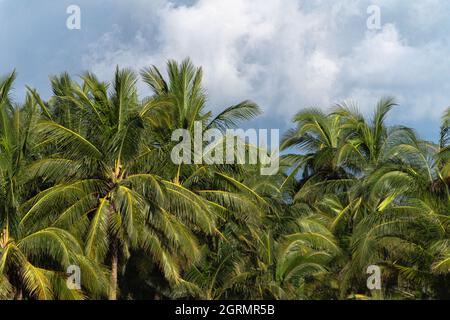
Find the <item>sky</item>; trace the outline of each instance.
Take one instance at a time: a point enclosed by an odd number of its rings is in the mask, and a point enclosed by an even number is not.
[[[292,125],[291,118],[304,107],[318,107],[327,110],[336,103],[347,101],[357,102],[362,112],[370,116],[379,98],[389,96],[395,97],[399,105],[392,113],[389,123],[412,126],[423,138],[437,140],[442,112],[450,105],[450,1],[439,0],[128,0],[0,0],[0,74],[4,75],[16,68],[18,75],[14,94],[17,100],[23,99],[26,84],[37,88],[45,98],[50,95],[49,76],[66,71],[76,77],[88,69],[94,72],[103,80],[110,80],[116,65],[137,70],[153,64],[163,70],[168,59],[181,60],[188,57],[204,69],[204,82],[209,96],[208,108],[216,112],[226,107],[248,99],[257,103],[265,113],[251,124],[259,128],[279,128],[283,131]],[[66,10],[71,4],[80,7],[80,29],[72,30],[66,27],[69,15]],[[139,87],[143,94],[149,94],[144,85],[140,82]],[[379,9],[379,25],[377,18],[373,6]]]

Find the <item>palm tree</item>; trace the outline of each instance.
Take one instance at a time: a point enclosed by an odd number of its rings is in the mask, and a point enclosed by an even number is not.
[[[34,127],[40,116],[38,109],[31,96],[27,95],[24,106],[14,106],[9,96],[15,76],[14,72],[0,82],[0,141],[0,175],[1,179],[0,190],[0,201],[2,205],[0,211],[1,236],[0,243],[0,292],[3,297],[9,297],[13,294],[16,299],[26,297],[40,299],[77,299],[84,298],[85,294],[81,291],[68,289],[66,285],[66,271],[68,266],[74,264],[83,267],[83,278],[88,279],[83,287],[94,293],[101,288],[101,276],[94,278],[91,271],[97,267],[84,258],[80,244],[70,233],[63,229],[54,227],[45,220],[30,224],[25,221],[23,206],[30,195],[38,189],[37,184],[29,179],[27,167],[34,158],[40,156],[33,151],[34,139]]]
[[[51,150],[51,156],[33,164],[36,175],[50,179],[57,185],[39,194],[35,200],[40,205],[30,209],[26,216],[40,216],[39,212],[52,211],[58,217],[56,223],[67,228],[84,239],[86,256],[97,261],[109,261],[111,268],[110,299],[117,298],[118,261],[121,256],[125,263],[131,249],[143,248],[153,256],[169,280],[175,283],[180,282],[180,265],[188,265],[200,256],[199,244],[194,234],[200,231],[209,234],[215,231],[213,206],[179,182],[180,167],[176,168],[169,161],[171,143],[164,121],[170,117],[169,129],[187,123],[191,128],[195,119],[201,119],[204,100],[200,86],[201,73],[196,72],[195,79],[188,79],[193,68],[187,61],[178,70],[181,75],[174,75],[170,85],[173,91],[151,97],[139,103],[135,84],[137,79],[130,70],[117,70],[112,90],[108,91],[108,85],[99,81],[91,73],[83,76],[83,85],[78,85],[65,75],[54,79],[52,104],[45,108],[51,111],[49,119],[39,124],[42,147],[57,146],[56,150]],[[226,111],[211,121],[210,126],[226,124],[240,117],[238,109],[251,115],[256,106],[242,104]],[[189,110],[179,109],[178,99],[188,93],[180,93],[176,90],[191,90]],[[79,195],[67,194],[72,189],[82,190]],[[190,84],[185,89],[181,85],[182,80]],[[177,66],[169,63],[173,69]]]
[[[203,135],[210,129],[218,130],[225,137],[220,141],[202,141],[203,159],[209,147],[234,139],[225,133],[261,113],[256,103],[244,101],[215,114],[207,109],[207,94],[202,85],[202,71],[188,59],[178,63],[172,60],[167,63],[167,77],[155,65],[142,70],[140,76],[152,91],[152,96],[141,98],[137,90],[138,77],[134,72],[117,68],[111,84],[101,81],[92,73],[84,73],[79,84],[66,73],[51,78],[53,96],[45,102],[36,90],[29,88],[23,105],[15,105],[10,97],[15,72],[0,81],[0,299],[66,299],[107,298],[264,299],[369,299],[373,298],[410,299],[447,298],[450,281],[450,185],[449,110],[443,117],[440,142],[423,141],[412,129],[402,126],[387,126],[386,119],[395,102],[389,98],[380,100],[371,118],[361,114],[355,104],[338,104],[328,112],[312,108],[302,110],[294,118],[296,127],[285,134],[282,147],[288,153],[281,160],[281,172],[272,176],[260,176],[261,165],[223,163],[172,163],[171,152],[178,141],[172,141],[172,132],[178,128]],[[382,267],[383,290],[371,292],[366,286],[366,269],[370,264]],[[66,269],[72,265],[81,267],[81,290],[68,290]],[[246,153],[257,147],[244,143]]]
[[[302,203],[324,221],[339,239],[339,246],[344,249],[347,261],[339,277],[342,297],[349,289],[356,290],[364,286],[364,270],[369,264],[383,264],[401,283],[406,278],[411,279],[414,269],[416,274],[427,275],[426,282],[430,282],[437,265],[436,256],[444,257],[447,219],[446,205],[437,205],[436,182],[440,175],[435,162],[438,149],[434,144],[419,140],[411,129],[403,127],[387,127],[384,122],[387,114],[395,104],[391,98],[380,101],[370,122],[365,119],[353,105],[339,104],[329,115],[317,110],[307,110],[299,113],[295,119],[298,123],[298,129],[289,133],[284,141],[285,148],[298,145],[305,154],[287,156],[288,161],[296,160],[290,179],[300,170],[302,177],[295,201]],[[424,236],[420,227],[435,230],[436,234],[429,234],[429,238]],[[420,267],[411,261],[423,257]]]
[[[141,115],[142,106],[139,102],[135,85],[138,78],[130,71],[117,69],[111,92],[108,92],[108,85],[97,80],[93,74],[87,74],[82,77],[84,84],[80,86],[64,76],[65,81],[54,81],[54,92],[63,96],[55,95],[51,118],[38,124],[43,146],[50,144],[57,147],[51,156],[35,163],[33,167],[38,175],[54,181],[55,186],[40,193],[35,199],[35,205],[28,210],[26,217],[35,217],[52,212],[57,217],[54,223],[68,229],[82,238],[85,244],[85,256],[100,262],[109,261],[111,274],[110,278],[109,299],[117,299],[119,258],[126,260],[131,249],[141,247],[154,256],[168,278],[178,282],[178,263],[175,254],[181,251],[185,257],[194,258],[198,251],[194,235],[173,213],[184,208],[184,215],[190,215],[202,230],[210,230],[213,222],[206,205],[196,202],[192,194],[151,172],[139,171],[139,160],[142,156],[143,134],[146,128]],[[60,88],[61,84],[68,87]]]
[[[164,165],[168,165],[166,170],[169,174],[168,178],[172,179],[177,184],[182,184],[191,181],[210,167],[214,169],[231,170],[230,166],[207,166],[203,164],[187,165],[189,164],[170,165],[170,152],[175,144],[171,139],[172,132],[177,129],[186,129],[193,136],[196,122],[201,122],[201,134],[210,129],[217,129],[224,133],[228,129],[236,127],[239,122],[251,119],[260,113],[259,107],[251,101],[244,101],[225,109],[213,117],[211,111],[206,112],[207,95],[202,86],[203,73],[201,68],[196,68],[190,60],[186,59],[179,64],[172,60],[168,61],[167,66],[168,80],[164,79],[161,72],[154,65],[141,71],[143,80],[153,92],[153,96],[146,99],[143,109],[141,113],[145,122],[149,124],[149,134],[154,140],[149,139],[145,142],[148,144],[148,149],[153,151],[146,154],[152,163],[163,161]],[[156,160],[152,158],[155,153],[166,158]],[[202,149],[206,150],[207,142]]]
[[[290,129],[285,135],[281,148],[283,150],[288,150],[294,148],[298,148],[299,153],[288,154],[285,158],[293,169],[289,178],[293,177],[300,171],[304,182],[315,176],[317,179],[332,180],[336,178],[345,177],[347,174],[346,169],[346,158],[342,155],[346,151],[344,147],[346,141],[343,138],[343,130],[341,117],[338,113],[329,115],[318,109],[304,109],[294,117],[294,121],[297,125],[297,129]]]

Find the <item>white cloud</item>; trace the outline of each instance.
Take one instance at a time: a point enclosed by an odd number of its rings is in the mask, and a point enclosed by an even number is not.
[[[444,21],[441,9],[449,7],[440,1],[430,0],[411,3],[403,0],[377,1],[382,9],[383,30],[371,32],[366,29],[366,10],[371,1],[341,0],[334,1],[286,0],[267,0],[263,3],[259,0],[200,0],[189,6],[179,6],[161,0],[157,9],[158,25],[157,34],[147,34],[145,26],[149,22],[145,19],[148,1],[142,0],[131,2],[141,14],[140,27],[127,43],[122,44],[117,40],[120,36],[121,29],[112,30],[90,46],[89,54],[84,57],[84,66],[106,77],[110,77],[112,65],[129,66],[138,69],[151,63],[163,67],[168,58],[182,59],[188,56],[205,69],[205,79],[210,98],[210,106],[217,109],[243,99],[251,99],[262,105],[268,118],[278,117],[286,121],[301,108],[312,105],[326,107],[342,99],[359,99],[364,106],[382,95],[393,95],[409,108],[408,117],[426,117],[437,119],[442,111],[450,102],[447,94],[450,84],[448,76],[450,69],[448,38],[441,32],[436,38],[427,38],[432,29],[440,30],[438,24]],[[417,16],[417,21],[411,21],[410,16]],[[437,14],[435,22],[430,13]],[[409,31],[414,25],[418,30]],[[405,114],[398,113],[398,118]]]

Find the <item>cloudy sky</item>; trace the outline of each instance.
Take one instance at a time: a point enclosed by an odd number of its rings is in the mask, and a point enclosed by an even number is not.
[[[195,64],[203,66],[210,109],[217,110],[245,99],[255,100],[266,113],[254,124],[259,127],[288,128],[292,116],[302,108],[313,106],[328,108],[334,103],[346,100],[358,101],[362,110],[370,114],[377,99],[384,96],[395,96],[400,105],[393,114],[391,121],[412,126],[428,139],[436,139],[439,120],[444,109],[450,104],[450,1],[438,0],[132,0],[0,0],[0,74],[5,74],[15,68],[20,75],[14,89],[17,100],[23,96],[25,83],[35,87],[46,96],[50,95],[47,76],[65,71],[78,76],[84,70],[92,70],[105,80],[110,79],[116,65],[137,69],[153,64],[163,68],[167,59],[182,59],[190,56]],[[81,30],[68,30],[66,8],[71,5],[78,5],[81,10]],[[381,26],[377,30],[367,28],[368,8],[372,5],[379,6],[381,14]]]

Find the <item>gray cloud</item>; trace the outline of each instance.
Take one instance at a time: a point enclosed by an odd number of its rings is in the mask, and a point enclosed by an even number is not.
[[[65,31],[65,7],[73,1],[51,1],[29,2],[30,8],[21,7],[17,1],[0,2],[0,22],[11,29],[18,28],[13,38],[10,32],[0,31],[0,40],[12,42],[12,53],[0,52],[0,56],[7,66],[18,65],[19,71],[26,68],[24,80],[32,81],[38,86],[46,86],[44,79],[49,74],[67,69],[72,72],[91,69],[106,79],[110,78],[115,65],[137,69],[154,63],[162,68],[168,58],[182,59],[188,56],[205,69],[205,79],[210,98],[209,104],[215,110],[243,99],[251,99],[259,103],[267,113],[260,124],[272,127],[284,124],[300,109],[307,106],[329,107],[332,103],[347,99],[360,100],[362,111],[370,111],[377,98],[385,95],[396,96],[402,106],[394,114],[394,120],[415,126],[427,136],[436,136],[428,130],[429,124],[436,125],[442,112],[449,104],[450,80],[447,76],[450,70],[449,23],[450,3],[436,0],[411,1],[407,0],[316,0],[266,0],[263,5],[259,0],[192,0],[188,1],[146,0],[114,1],[110,0],[78,1],[83,15],[82,30],[77,33]],[[367,7],[372,4],[380,5],[382,15],[382,29],[372,32],[366,28]],[[12,13],[24,15],[28,22],[10,17]],[[35,24],[32,30],[28,24]],[[47,17],[43,23],[38,22]]]

